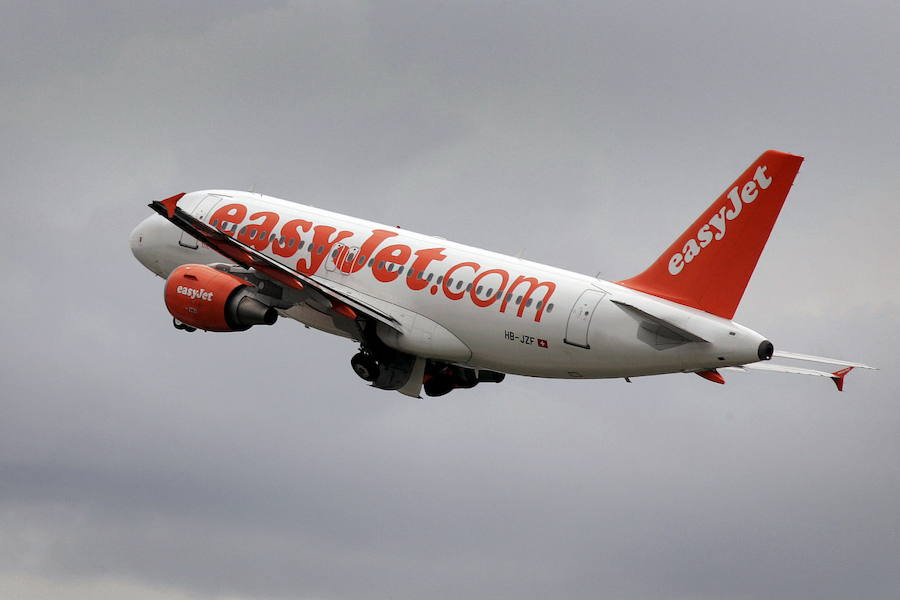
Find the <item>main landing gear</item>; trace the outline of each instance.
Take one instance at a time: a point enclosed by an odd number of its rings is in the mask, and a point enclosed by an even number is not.
[[[351,361],[351,366],[356,374],[365,381],[370,382],[374,382],[378,377],[380,370],[378,363],[372,355],[366,352],[360,352],[354,355]]]
[[[399,389],[411,375],[414,358],[391,351],[385,352],[383,356],[377,356],[364,346],[351,360],[351,367],[360,378],[381,389]],[[485,382],[499,383],[505,378],[505,374],[493,371],[473,369],[436,361],[428,360],[426,364],[423,385],[425,394],[433,397],[442,396],[456,389],[468,389]]]
[[[504,380],[506,374],[487,370],[479,370],[433,361],[429,361],[426,367],[424,382],[424,390],[426,395],[434,397],[445,395],[456,389],[470,389],[481,383],[498,383]]]

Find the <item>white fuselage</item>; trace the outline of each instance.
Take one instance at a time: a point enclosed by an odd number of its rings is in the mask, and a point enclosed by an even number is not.
[[[254,193],[231,191],[203,191],[185,195],[178,207],[211,226],[227,232],[288,267],[326,281],[348,295],[392,315],[403,324],[403,333],[379,328],[379,334],[391,347],[422,357],[513,374],[563,378],[609,378],[712,369],[756,362],[763,336],[732,321],[589,276],[432,237]],[[149,269],[163,277],[182,264],[223,262],[223,256],[197,242],[156,214],[143,221],[131,235],[131,247],[137,258]],[[322,311],[302,303],[281,313],[327,332],[344,335]],[[643,312],[706,341],[680,341],[639,317]]]

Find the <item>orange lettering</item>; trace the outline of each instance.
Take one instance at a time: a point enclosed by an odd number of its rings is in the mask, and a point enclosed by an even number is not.
[[[538,309],[534,321],[539,322],[540,321],[544,310],[549,300],[556,288],[556,284],[552,282],[539,282],[536,278],[523,276],[518,276],[511,285],[501,304],[500,312],[505,312],[507,306],[512,297],[515,288],[522,283],[527,283],[529,287],[522,297],[516,316],[522,317],[528,300],[536,289],[542,287],[548,288],[542,300],[540,308]]]
[[[423,290],[428,284],[426,277],[426,271],[433,260],[442,261],[447,257],[441,252],[446,248],[431,248],[415,251],[416,258],[410,268],[410,273],[415,272],[413,277],[407,276],[407,284],[410,289],[415,290]]]
[[[448,285],[448,283],[451,279],[451,275],[461,268],[466,267],[470,267],[476,272],[480,269],[480,265],[478,263],[470,262],[463,262],[451,267],[447,272],[443,281],[442,286],[444,294],[451,300],[460,300],[464,295],[466,290],[463,288],[456,292],[452,291]]]
[[[254,223],[250,224],[240,229],[237,239],[243,243],[261,251],[265,249],[269,243],[269,237],[272,233],[279,220],[279,214],[272,212],[262,211],[251,215],[250,220],[261,218],[264,220],[258,224]]]
[[[348,248],[343,249],[337,263],[339,270],[347,274],[352,274],[357,272],[362,269],[366,261],[372,256],[379,245],[386,239],[399,235],[394,232],[386,230],[373,230],[371,235],[362,245],[357,252],[353,255],[352,260],[348,261]]]
[[[498,299],[498,295],[502,293],[506,286],[509,280],[509,276],[508,272],[502,269],[492,269],[481,273],[472,282],[473,287],[470,293],[471,299],[476,306],[483,307],[487,307],[493,304]],[[482,279],[493,274],[501,275],[502,281],[498,287],[496,292],[492,292],[490,296],[483,300],[477,297],[477,289],[480,284]]]
[[[389,271],[387,267],[392,264],[399,265],[405,264],[409,258],[412,252],[410,247],[402,244],[398,244],[384,247],[374,258],[374,263],[372,268],[373,274],[377,280],[385,283],[393,281],[399,277],[399,270],[393,270]]]
[[[217,209],[210,219],[210,223],[216,222],[215,227],[221,231],[223,231],[228,235],[234,235],[229,224],[237,224],[242,222],[246,216],[247,212],[246,206],[239,204],[228,204]],[[226,225],[229,225],[229,229],[224,231]]]
[[[308,221],[300,219],[295,219],[287,222],[281,229],[281,236],[283,243],[280,238],[272,242],[272,250],[274,254],[284,257],[290,257],[294,255],[299,248],[301,237],[299,233],[299,229],[308,232],[312,227],[312,223]]]
[[[318,225],[313,228],[314,232],[313,240],[309,246],[310,251],[309,262],[304,258],[300,258],[297,262],[297,270],[307,275],[313,275],[319,268],[331,251],[332,247],[337,243],[353,235],[353,231],[343,231],[337,232],[336,228],[324,225]]]

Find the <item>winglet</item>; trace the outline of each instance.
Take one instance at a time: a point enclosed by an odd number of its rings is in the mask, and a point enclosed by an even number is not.
[[[167,214],[170,219],[174,216],[177,203],[182,197],[186,195],[185,193],[180,193],[158,202],[166,208]]]
[[[843,391],[844,380],[845,376],[855,367],[850,366],[839,370],[832,373],[832,379],[837,387],[838,391]]]
[[[725,380],[723,376],[715,369],[708,369],[710,370],[697,371],[696,374],[703,378],[715,383],[721,384],[725,384]]]

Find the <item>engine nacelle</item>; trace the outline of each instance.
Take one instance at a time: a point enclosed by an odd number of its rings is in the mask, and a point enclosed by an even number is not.
[[[170,273],[166,281],[164,296],[166,307],[176,319],[189,326],[209,331],[243,331],[254,325],[262,324],[273,325],[277,319],[277,310],[252,297],[250,283],[236,276],[205,265],[190,264],[180,266]]]

